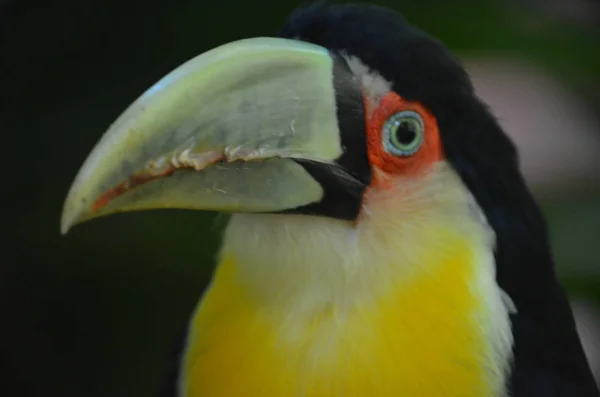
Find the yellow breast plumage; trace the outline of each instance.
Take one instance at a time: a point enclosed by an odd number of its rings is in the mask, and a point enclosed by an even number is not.
[[[494,307],[498,302],[490,301],[489,271],[481,256],[466,236],[456,233],[445,233],[439,230],[437,238],[452,250],[446,252],[434,251],[424,252],[419,259],[429,262],[419,270],[382,284],[378,292],[346,304],[330,303],[313,310],[299,311],[264,300],[247,284],[242,272],[244,258],[225,253],[211,286],[198,308],[191,325],[181,379],[182,395],[188,397],[281,397],[404,396],[485,397],[497,395],[502,381],[501,361],[497,360],[498,333],[491,330]]]

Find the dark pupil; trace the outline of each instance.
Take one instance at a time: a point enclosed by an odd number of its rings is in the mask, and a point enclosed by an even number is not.
[[[408,121],[401,121],[396,129],[395,133],[397,142],[404,145],[408,145],[413,142],[417,134],[416,128],[415,124]]]

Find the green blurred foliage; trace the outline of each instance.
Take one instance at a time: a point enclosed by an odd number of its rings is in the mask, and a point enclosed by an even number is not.
[[[42,2],[22,0],[4,7],[0,19],[2,110],[0,129],[5,140],[4,148],[17,156],[5,176],[3,216],[9,243],[0,268],[0,371],[0,395],[61,396],[151,396],[162,383],[171,358],[172,344],[183,329],[210,276],[221,229],[226,220],[207,213],[183,211],[157,211],[114,216],[77,227],[66,238],[58,235],[61,206],[73,176],[100,135],[124,108],[155,81],[186,60],[217,45],[244,37],[273,34],[297,3],[292,1],[163,2],[148,0]],[[586,90],[589,81],[600,81],[600,52],[589,31],[500,1],[388,1],[379,2],[398,9],[410,20],[460,52],[508,53],[527,57],[543,63],[577,89]],[[600,218],[600,192],[586,192],[578,202],[573,198],[548,198],[544,202],[551,221],[553,240],[561,247],[556,254],[561,264],[576,260],[587,263],[593,259],[593,235],[599,235],[594,217]],[[576,204],[590,209],[582,218],[589,229],[564,237],[561,222]],[[569,274],[564,276],[572,290],[584,293],[597,290],[599,279]],[[19,393],[8,394],[10,384],[19,386]]]

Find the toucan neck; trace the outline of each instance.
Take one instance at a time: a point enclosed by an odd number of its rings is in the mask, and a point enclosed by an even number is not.
[[[224,236],[222,255],[235,257],[240,274],[247,285],[268,302],[294,301],[308,296],[328,302],[337,300],[360,299],[372,296],[389,284],[409,279],[415,274],[431,272],[438,262],[443,262],[449,257],[462,255],[461,247],[466,246],[473,252],[485,252],[493,255],[494,235],[471,196],[453,172],[443,165],[420,181],[397,180],[395,189],[368,192],[359,222],[353,222],[324,217],[284,214],[237,214],[232,216]],[[493,265],[489,271],[496,272]]]

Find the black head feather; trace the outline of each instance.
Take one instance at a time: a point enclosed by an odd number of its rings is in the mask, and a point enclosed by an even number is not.
[[[462,65],[443,44],[405,21],[398,13],[378,6],[353,4],[333,5],[320,2],[295,10],[279,33],[281,37],[299,39],[323,46],[333,51],[354,55],[393,84],[393,90],[406,99],[420,102],[430,110],[437,119],[446,158],[459,174],[476,199],[497,235],[496,263],[498,284],[511,296],[518,310],[512,319],[515,342],[515,356],[510,388],[512,397],[558,397],[599,396],[598,392],[576,331],[570,306],[562,289],[557,282],[544,219],[521,174],[515,147],[486,106],[476,96],[471,82]]]

